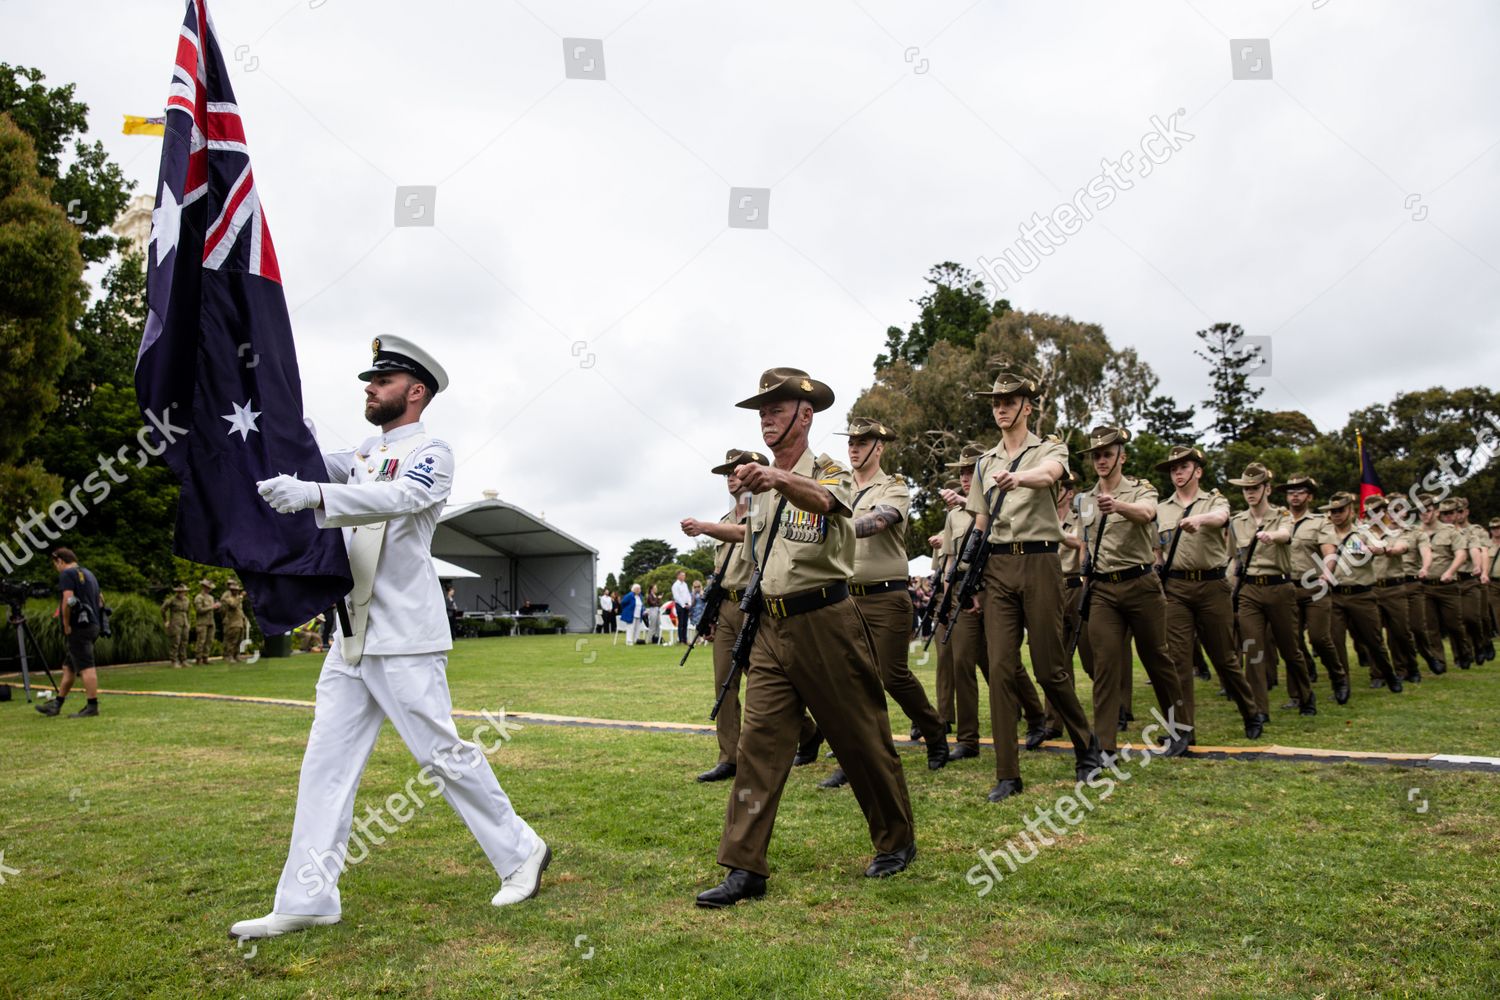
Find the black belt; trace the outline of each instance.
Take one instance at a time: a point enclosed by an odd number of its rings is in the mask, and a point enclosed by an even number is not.
[[[1439,578],[1428,578],[1420,581],[1425,585],[1440,586],[1449,586],[1455,584],[1457,581],[1444,581]]]
[[[1029,541],[1025,542],[992,542],[990,555],[1016,555],[1046,553],[1056,553],[1059,548],[1059,543],[1055,541]]]
[[[1360,594],[1369,592],[1373,589],[1371,585],[1335,585],[1332,589],[1337,594],[1346,596]]]
[[[726,588],[724,591],[725,598],[736,606],[740,603],[744,592],[740,590]]]
[[[1244,577],[1245,583],[1257,586],[1273,586],[1290,583],[1292,578],[1284,575],[1248,575]]]
[[[1376,582],[1375,587],[1380,588],[1385,588],[1404,585],[1407,581],[1404,577],[1397,577],[1395,578],[1387,578]]]
[[[767,614],[774,618],[783,619],[803,614],[839,603],[849,597],[849,585],[843,581],[828,586],[779,598],[766,596],[761,597]]]
[[[1401,577],[1402,583],[1417,583],[1419,578],[1414,574]]]
[[[896,590],[909,590],[909,581],[905,579],[900,579],[868,584],[861,584],[853,583],[849,584],[849,593],[855,596],[863,596],[888,592]]]
[[[1461,572],[1457,575],[1462,579],[1467,580],[1478,580],[1479,578],[1477,573]]]
[[[1226,569],[1222,567],[1216,569],[1204,570],[1169,570],[1166,574],[1167,579],[1190,581],[1195,582],[1224,579],[1226,575]]]
[[[1123,582],[1141,577],[1153,572],[1153,567],[1148,565],[1142,565],[1115,572],[1095,572],[1088,574],[1093,580],[1113,583]]]
[[[1082,578],[1078,575],[1068,575],[1065,577],[1066,583],[1066,587],[1070,589],[1078,588],[1082,586]]]

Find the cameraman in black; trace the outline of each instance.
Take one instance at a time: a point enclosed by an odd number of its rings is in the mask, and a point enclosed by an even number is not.
[[[48,716],[59,716],[64,700],[77,678],[81,676],[88,699],[86,707],[68,717],[82,718],[99,716],[98,690],[94,651],[94,644],[100,633],[102,618],[100,591],[97,581],[92,572],[79,566],[75,553],[70,548],[60,547],[51,553],[52,562],[59,575],[60,617],[67,650],[62,679],[55,698],[37,707],[37,711]]]

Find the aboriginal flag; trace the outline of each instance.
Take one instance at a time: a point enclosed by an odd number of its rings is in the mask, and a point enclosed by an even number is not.
[[[190,0],[176,40],[176,56],[165,112],[165,130],[147,260],[148,317],[136,364],[136,396],[163,458],[181,482],[174,547],[177,554],[200,563],[233,567],[243,580],[264,633],[281,634],[309,620],[347,594],[353,586],[341,532],[319,530],[311,510],[288,516],[276,514],[257,494],[256,481],[285,473],[310,481],[328,481],[323,459],[303,417],[300,377],[277,257],[253,176],[240,114],[204,0]]]

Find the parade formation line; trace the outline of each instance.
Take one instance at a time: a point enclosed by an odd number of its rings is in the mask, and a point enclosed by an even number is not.
[[[1341,763],[1411,767],[1500,774],[1500,757],[1456,754],[1339,750],[1269,744],[1264,746],[1194,746],[1190,755],[1196,758],[1234,760],[1272,760],[1286,762]],[[526,724],[648,732],[680,733],[715,736],[715,727],[709,724],[603,719],[540,713],[513,712],[506,710],[505,717]],[[305,700],[190,692],[101,689],[100,694],[216,701],[308,709],[314,708],[314,702]],[[1061,741],[1051,741],[1041,746],[1047,751],[1073,753],[1072,744]],[[487,717],[481,712],[456,709],[451,713],[455,718],[481,720]],[[903,735],[892,733],[897,744],[915,745]],[[983,737],[980,744],[993,745],[993,739]],[[1129,743],[1121,743],[1137,751],[1142,748]]]

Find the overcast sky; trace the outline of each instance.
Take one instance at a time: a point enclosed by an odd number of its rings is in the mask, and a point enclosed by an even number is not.
[[[814,422],[814,448],[841,455],[846,409],[868,382],[888,324],[907,325],[932,263],[1000,257],[1036,211],[1048,216],[1154,131],[1153,116],[1178,135],[1145,177],[1140,166],[1084,221],[1005,292],[1015,306],[1101,323],[1114,345],[1135,347],[1181,403],[1201,401],[1207,380],[1192,331],[1223,320],[1272,339],[1265,407],[1303,409],[1324,430],[1404,389],[1494,383],[1500,368],[1500,101],[1500,8],[1488,0],[1421,5],[1385,0],[1111,3],[942,0],[733,5],[654,0],[608,3],[211,0],[291,306],[307,408],[329,450],[366,437],[357,373],[376,334],[416,338],[447,366],[454,384],[428,411],[428,423],[459,455],[453,502],[476,499],[486,487],[600,549],[600,580],[640,536],[685,545],[677,520],[723,513],[723,482],[706,473],[727,447],[759,445],[755,414],[733,408],[769,366],[800,366],[833,385],[839,401]],[[183,7],[179,0],[0,0],[0,60],[40,67],[53,85],[75,81],[97,136],[144,193],[155,187],[159,139],[120,135],[122,114],[161,114]],[[395,226],[398,185],[436,185],[429,226]],[[731,187],[770,189],[768,205],[731,203]],[[754,229],[727,225],[757,212]]]

